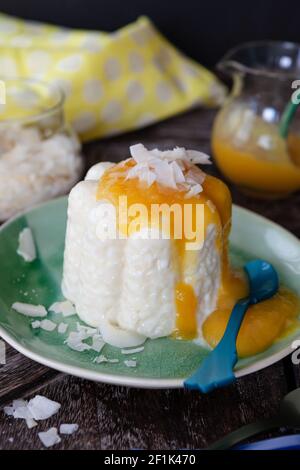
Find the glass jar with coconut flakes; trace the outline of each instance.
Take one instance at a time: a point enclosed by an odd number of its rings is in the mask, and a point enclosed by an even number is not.
[[[0,105],[0,220],[2,221],[35,204],[65,193],[73,186],[80,177],[82,166],[82,160],[80,154],[80,144],[74,132],[66,123],[64,117],[64,96],[62,91],[57,87],[36,80],[14,79],[5,79],[5,103]]]

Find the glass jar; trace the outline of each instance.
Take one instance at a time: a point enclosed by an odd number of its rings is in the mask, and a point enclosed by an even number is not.
[[[4,79],[1,83],[0,128],[0,220],[5,220],[19,212],[35,204],[65,193],[77,182],[81,175],[82,161],[80,154],[80,144],[73,130],[65,123],[63,110],[64,100],[63,92],[57,87],[36,80],[14,79]]]
[[[300,57],[300,45],[284,42],[258,42],[244,44],[228,52],[218,65],[219,69],[230,75],[233,79],[233,88],[229,97],[215,119],[212,136],[212,149],[217,164],[225,176],[243,190],[253,195],[266,198],[278,198],[300,189],[300,107],[298,107],[289,127],[288,136],[282,137],[281,129],[284,112],[290,104],[292,95],[300,84]]]

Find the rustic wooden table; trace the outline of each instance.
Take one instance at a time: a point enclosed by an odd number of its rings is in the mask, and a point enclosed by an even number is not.
[[[80,427],[77,433],[64,439],[55,449],[128,449],[132,448],[153,449],[195,449],[204,448],[210,443],[232,430],[255,419],[270,416],[277,410],[280,400],[285,393],[299,384],[299,369],[293,366],[289,357],[259,372],[240,379],[234,385],[206,396],[182,390],[140,390],[94,383],[60,373],[31,361],[7,346],[7,364],[0,367],[0,408],[16,398],[30,398],[38,392],[63,404],[60,413],[50,419],[39,424],[39,430],[44,430],[63,422],[78,423]],[[134,143],[141,142],[150,147],[170,148],[176,145],[210,152],[210,133],[215,111],[196,110],[140,131],[88,144],[84,150],[88,167],[101,160],[120,160],[128,156],[128,146]],[[269,202],[250,199],[231,187],[234,202],[261,214],[284,226],[300,237],[300,193],[282,201]],[[28,431],[23,420],[14,420],[8,417],[0,409],[0,449],[42,449],[35,427]],[[219,174],[213,165],[208,171]]]

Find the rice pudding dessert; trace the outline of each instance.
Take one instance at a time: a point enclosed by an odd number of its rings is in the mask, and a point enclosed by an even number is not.
[[[74,303],[79,317],[90,326],[98,327],[105,342],[118,347],[137,346],[149,338],[157,338],[171,335],[179,339],[190,339],[203,338],[213,347],[219,340],[235,301],[247,294],[248,286],[243,272],[230,269],[228,258],[228,239],[231,221],[231,197],[227,186],[220,180],[203,172],[196,164],[209,164],[209,157],[201,152],[176,148],[170,151],[148,150],[140,143],[130,148],[131,157],[117,164],[106,162],[99,163],[90,169],[84,181],[78,183],[72,190],[69,197],[62,289],[65,297]],[[262,323],[260,347],[267,347],[280,332],[283,328],[273,327],[274,317],[267,315],[269,323]],[[250,320],[242,346],[242,351],[247,355],[256,352],[254,343],[247,339],[255,324]],[[175,207],[182,215],[181,219],[171,215],[166,225],[166,213],[159,212],[163,204],[165,208]],[[149,217],[154,206],[158,208],[159,217]],[[137,210],[137,205],[143,205],[144,211]]]

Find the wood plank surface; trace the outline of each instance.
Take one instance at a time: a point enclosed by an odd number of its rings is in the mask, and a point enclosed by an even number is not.
[[[7,364],[0,367],[0,449],[43,449],[36,432],[64,423],[79,423],[80,429],[74,436],[64,437],[56,449],[130,449],[134,448],[153,449],[203,448],[229,431],[256,419],[269,416],[275,412],[283,395],[300,383],[299,366],[295,367],[288,358],[262,371],[240,379],[235,385],[206,396],[181,390],[140,390],[94,383],[62,374],[35,363],[8,347]],[[84,148],[86,168],[99,161],[120,161],[128,156],[128,146],[141,141],[148,147],[170,148],[176,145],[210,152],[210,133],[215,111],[194,110],[185,114],[139,131],[88,144]],[[242,194],[235,188],[231,188],[234,202],[270,218],[300,236],[300,193],[284,200],[272,202],[252,199]],[[62,407],[59,413],[49,420],[39,423],[39,427],[28,430],[23,420],[15,420],[4,415],[1,408],[13,399],[23,397],[30,398],[38,392],[61,403]],[[210,173],[218,175],[218,171],[213,164],[209,169]]]

